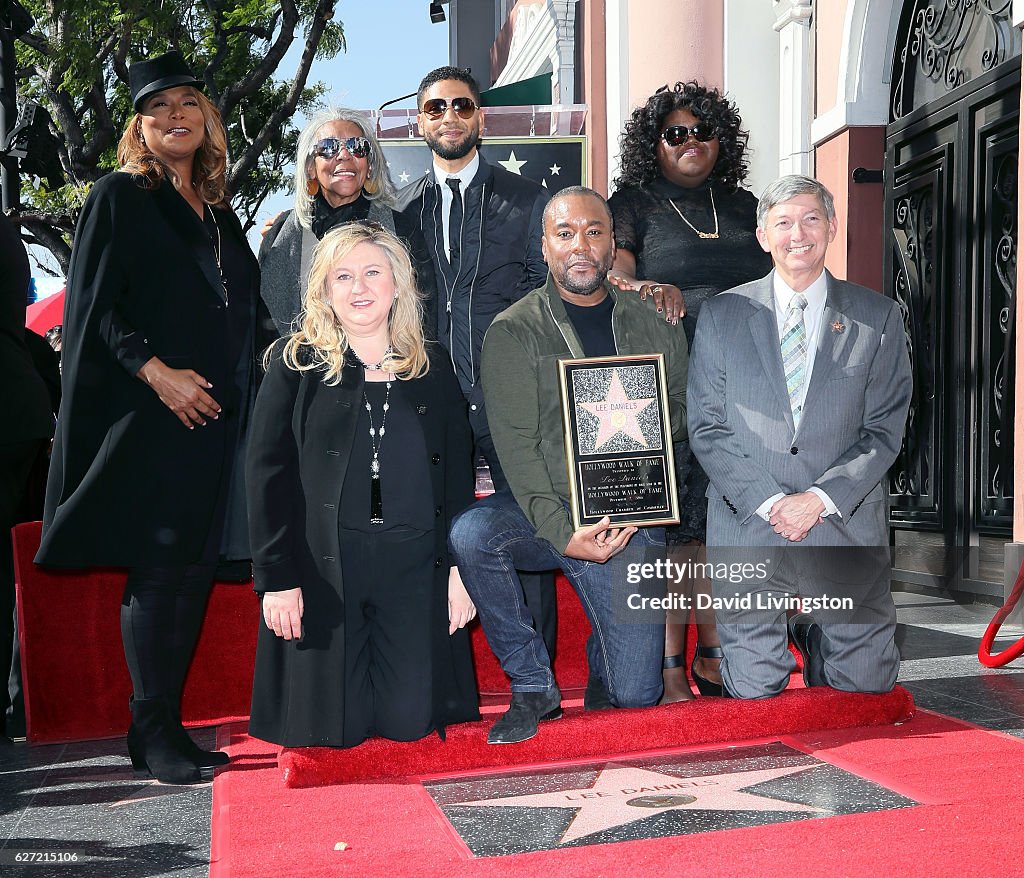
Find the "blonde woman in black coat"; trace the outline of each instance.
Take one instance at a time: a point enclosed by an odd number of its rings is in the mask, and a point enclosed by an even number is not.
[[[465,627],[476,611],[448,555],[447,536],[451,519],[474,500],[470,433],[464,400],[445,352],[424,342],[420,301],[408,252],[397,238],[378,224],[355,222],[330,230],[315,249],[297,331],[274,347],[256,407],[247,470],[255,585],[263,600],[249,733],[286,746],[353,746],[371,736],[413,741],[454,722],[478,718],[475,685]]]
[[[118,146],[120,169],[94,184],[79,222],[69,271],[63,337],[63,397],[49,476],[39,563],[62,567],[120,566],[130,568],[121,609],[122,638],[133,687],[128,745],[134,767],[168,783],[196,783],[213,766],[227,762],[226,753],[201,751],[180,726],[180,697],[219,557],[248,558],[240,466],[249,414],[255,398],[258,267],[225,196],[226,137],[220,116],[177,52],[132,65],[130,79],[135,112]]]

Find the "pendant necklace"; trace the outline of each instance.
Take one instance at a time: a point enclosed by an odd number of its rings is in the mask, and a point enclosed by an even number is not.
[[[719,222],[717,212],[714,201],[713,192],[709,187],[709,192],[714,219],[714,232],[706,232],[698,230],[683,214],[671,198],[668,199],[669,203],[682,220],[702,239],[719,239]]]
[[[228,295],[227,282],[222,268],[221,255],[222,250],[221,231],[211,208],[207,204],[207,209],[215,227],[216,233],[215,243],[211,236],[211,243],[214,243],[214,255],[224,294],[225,304],[228,305]]]
[[[373,411],[364,387],[363,395],[364,405],[368,413],[369,429],[371,440],[372,457],[370,463],[371,488],[370,497],[370,523],[377,525],[383,524],[382,497],[380,483],[380,468],[379,453],[385,431],[386,420],[389,409],[389,400],[391,385],[391,378],[386,383],[385,399],[382,408],[382,415],[379,428],[374,426]],[[384,364],[393,353],[393,348],[389,343],[378,363],[365,364],[353,348],[349,348],[355,358],[366,371],[383,371]]]
[[[386,385],[385,397],[382,407],[382,415],[379,427],[375,428],[372,407],[364,390],[363,394],[365,407],[368,413],[368,419],[370,423],[369,431],[371,439],[372,457],[370,464],[371,484],[370,513],[370,523],[377,525],[383,524],[382,499],[380,484],[380,470],[379,453],[385,431],[386,420],[389,409],[389,398],[391,386],[391,380],[387,380]]]

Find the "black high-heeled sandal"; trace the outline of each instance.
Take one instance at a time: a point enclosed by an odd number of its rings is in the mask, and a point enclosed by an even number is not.
[[[699,691],[702,696],[723,697],[723,687],[721,683],[716,683],[705,678],[696,672],[696,663],[698,658],[719,659],[724,658],[724,652],[720,646],[705,646],[698,644],[696,648],[695,656],[690,668],[690,674]]]

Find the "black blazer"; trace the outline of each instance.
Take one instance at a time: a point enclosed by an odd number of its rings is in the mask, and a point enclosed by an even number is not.
[[[319,371],[300,373],[284,365],[278,347],[263,382],[256,406],[246,469],[255,587],[258,592],[303,588],[304,634],[302,642],[280,640],[260,621],[250,733],[263,739],[292,746],[341,744],[342,728],[325,728],[325,717],[337,716],[344,683],[344,597],[339,548],[339,504],[363,396],[363,369],[353,362],[347,363],[338,386],[326,386]],[[448,723],[478,718],[475,684],[466,629],[448,636],[447,589],[449,566],[447,537],[452,519],[474,500],[470,434],[465,404],[446,353],[431,344],[429,374],[409,382],[407,391],[421,422],[430,469],[435,515],[435,598],[429,623],[434,633],[433,661],[435,720],[437,729]]]
[[[115,171],[94,184],[79,220],[69,273],[63,335],[63,396],[49,475],[42,540],[37,562],[57,566],[122,566],[188,564],[199,558],[209,532],[222,473],[255,395],[256,363],[250,363],[249,392],[240,397],[234,389],[238,363],[225,361],[224,342],[228,332],[227,309],[212,246],[198,216],[169,182],[148,190],[132,175]],[[224,409],[220,419],[188,431],[136,373],[153,355],[175,368],[192,368],[214,385],[211,393]],[[237,219],[229,209],[214,210],[223,236],[231,235],[243,244],[253,263],[251,289],[231,293],[248,297],[253,315],[258,294],[258,271]],[[253,353],[257,352],[255,316],[250,326]]]

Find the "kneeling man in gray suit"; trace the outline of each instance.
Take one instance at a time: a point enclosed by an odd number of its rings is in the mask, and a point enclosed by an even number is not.
[[[833,200],[826,187],[806,176],[786,176],[767,187],[757,208],[757,238],[774,259],[775,270],[764,278],[721,293],[702,306],[690,362],[687,409],[691,446],[709,477],[708,560],[714,563],[713,597],[724,654],[721,673],[727,694],[742,698],[768,697],[783,691],[796,664],[787,647],[787,612],[814,607],[814,617],[801,612],[789,619],[789,634],[804,655],[804,682],[848,691],[885,692],[894,687],[900,658],[894,642],[895,610],[890,592],[887,509],[882,481],[899,452],[913,383],[903,322],[897,303],[873,291],[835,278],[824,268],[827,247],[838,232]]]

